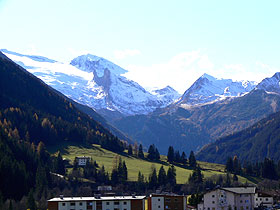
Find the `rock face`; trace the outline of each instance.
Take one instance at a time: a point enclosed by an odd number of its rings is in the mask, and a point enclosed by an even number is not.
[[[177,104],[196,105],[222,100],[229,97],[236,97],[241,96],[251,91],[256,86],[256,82],[246,81],[234,81],[230,79],[218,79],[211,76],[207,74],[203,74],[199,79],[197,79],[194,83],[183,95],[177,103]]]
[[[170,87],[156,94],[153,94],[147,91],[137,83],[128,79],[123,75],[128,71],[103,58],[89,54],[80,56],[72,60],[70,64],[63,63],[40,56],[36,56],[24,55],[6,50],[1,50],[5,55],[54,88],[74,100],[80,103],[95,109],[105,115],[118,116],[116,117],[140,114],[146,114],[152,112],[157,108],[164,107],[173,101],[174,98],[178,97],[178,93],[171,88]]]
[[[266,78],[259,83],[256,88],[257,89],[259,89],[264,90],[268,92],[280,94],[280,73],[279,72],[275,73],[272,77],[268,78]]]

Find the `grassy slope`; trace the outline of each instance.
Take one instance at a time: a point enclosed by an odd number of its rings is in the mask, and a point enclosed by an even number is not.
[[[114,159],[118,154],[112,152],[102,148],[98,145],[94,145],[91,147],[80,147],[77,145],[65,145],[62,154],[64,158],[71,160],[72,163],[76,156],[91,156],[100,166],[104,165],[107,172],[111,172],[114,163]],[[152,162],[145,160],[140,159],[126,155],[121,155],[122,160],[125,160],[128,170],[128,179],[132,181],[137,180],[139,170],[147,179],[151,170],[152,165],[154,165],[158,171],[163,164],[166,171],[168,170],[169,164],[166,160],[166,156],[161,156],[161,162]],[[203,172],[204,176],[207,177],[214,175],[224,174],[224,165],[208,163],[204,162],[199,162],[200,166],[204,169]],[[191,174],[192,170],[184,168],[185,167],[175,166],[177,175],[177,183],[182,184],[186,183],[190,174]],[[240,182],[244,182],[247,180],[243,177],[239,177]],[[60,148],[53,148],[52,147],[53,151]]]

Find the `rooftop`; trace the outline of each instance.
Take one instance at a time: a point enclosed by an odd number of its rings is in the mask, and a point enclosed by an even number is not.
[[[221,189],[235,193],[240,194],[252,194],[253,192],[253,195],[256,191],[256,187],[236,187],[232,188],[221,188]]]
[[[59,197],[53,198],[47,201],[52,202],[61,202],[66,201],[64,202],[71,201],[98,201],[102,200],[106,201],[113,200],[136,200],[143,199],[147,196],[113,196],[109,197]]]

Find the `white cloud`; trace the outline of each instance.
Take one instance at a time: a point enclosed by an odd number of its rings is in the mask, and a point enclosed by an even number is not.
[[[231,79],[239,81],[242,80],[246,80],[259,82],[266,77],[271,77],[276,72],[280,71],[280,69],[258,62],[249,65],[239,64],[230,64],[219,66],[214,64],[207,55],[199,50],[195,51],[185,52],[175,55],[166,62],[155,64],[148,66],[130,65],[124,66],[129,72],[125,76],[137,82],[141,85],[147,88],[157,87],[161,88],[169,85],[181,93],[188,89],[202,74],[206,73],[218,78]]]
[[[139,55],[142,53],[139,50],[135,49],[125,49],[123,50],[115,50],[114,53],[115,58],[119,60],[124,59],[131,56]]]
[[[143,66],[129,65],[125,67],[130,71],[125,75],[131,79],[138,82],[140,84],[145,87],[165,87],[166,85],[170,85],[175,89],[182,93],[199,77],[206,72],[211,73],[213,69],[214,65],[209,59],[207,55],[202,54],[199,50],[195,51],[189,52],[184,52],[174,56],[168,61],[164,63],[154,64],[150,66]]]

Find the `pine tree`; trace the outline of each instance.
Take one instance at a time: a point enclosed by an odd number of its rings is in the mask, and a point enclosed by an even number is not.
[[[184,163],[186,162],[186,156],[185,152],[182,152],[181,158],[181,162]]]
[[[157,148],[155,148],[155,160],[160,160],[160,154]]]
[[[32,210],[36,210],[36,205],[35,200],[33,194],[33,190],[31,190],[28,195],[27,204],[28,209]]]
[[[230,157],[228,157],[226,164],[226,171],[232,173],[234,171],[233,168],[233,159]]]
[[[111,175],[111,181],[112,185],[115,185],[119,183],[119,178],[118,171],[115,169],[113,169]]]
[[[12,200],[10,200],[9,203],[9,210],[13,210]]]
[[[225,182],[226,186],[226,187],[230,187],[231,185],[231,178],[230,173],[227,173],[226,178],[226,184]]]
[[[173,146],[169,146],[168,151],[168,152],[167,156],[168,162],[172,163],[174,160],[174,150]]]
[[[201,184],[203,181],[203,176],[199,167],[196,167],[193,172],[189,177],[189,183],[196,184]]]
[[[197,165],[195,156],[193,151],[191,151],[190,154],[189,159],[189,163],[190,167],[191,167],[195,168]]]
[[[158,177],[158,183],[161,187],[161,185],[165,185],[167,181],[167,176],[163,166],[161,166],[159,170]]]
[[[138,191],[143,192],[145,188],[144,175],[139,171],[138,175],[137,186]]]
[[[140,144],[138,151],[138,157],[142,159],[144,158],[144,156],[142,144]]]
[[[158,181],[157,179],[157,175],[156,168],[152,166],[152,171],[149,177],[149,188],[152,189],[156,188],[157,186]]]
[[[153,144],[152,146],[151,144],[148,150],[148,154],[147,158],[150,160],[155,160],[155,155],[156,157],[155,152],[155,145]]]
[[[167,172],[167,182],[172,186],[176,184],[176,170],[174,166],[173,164],[171,167],[170,166]]]
[[[180,161],[181,163],[181,159],[180,152],[178,150],[175,152],[175,162],[179,163]]]
[[[132,145],[129,145],[128,150],[128,155],[133,155],[133,152]]]
[[[54,169],[55,167],[55,172],[62,175],[65,175],[65,165],[61,155],[59,151],[58,154],[58,155],[56,159],[55,160],[55,165]]]
[[[241,165],[237,157],[238,156],[234,156],[233,161],[233,169],[234,173],[239,174],[241,173]]]
[[[127,181],[128,176],[128,172],[125,161],[123,161],[122,165],[122,169],[121,178],[123,182],[126,181]]]

